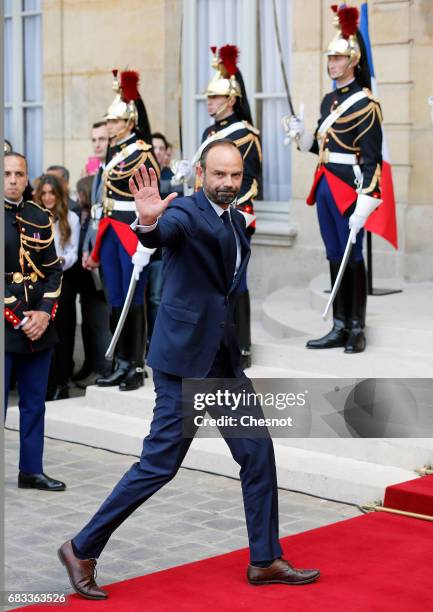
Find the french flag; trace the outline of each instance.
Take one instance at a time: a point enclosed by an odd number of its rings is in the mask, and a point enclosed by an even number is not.
[[[396,249],[398,248],[396,207],[393,184],[392,171],[387,144],[384,131],[382,126],[383,141],[382,148],[382,156],[381,197],[383,201],[381,205],[370,216],[365,226],[367,230],[382,237],[393,245]],[[371,88],[374,96],[378,98],[378,90],[374,70],[368,24],[368,5],[365,1],[361,6],[361,12],[359,30],[362,36],[366,49],[368,63],[371,79]]]

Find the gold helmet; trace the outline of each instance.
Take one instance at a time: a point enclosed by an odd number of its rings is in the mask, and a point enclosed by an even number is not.
[[[214,45],[211,49],[213,56],[212,66],[215,70],[215,74],[209,83],[203,94],[207,96],[229,96],[242,97],[241,88],[236,78],[238,70],[237,65],[237,61],[239,54],[238,48],[234,45],[225,45],[219,49],[219,53]]]
[[[113,76],[113,83],[112,87],[116,94],[115,98],[110,105],[104,117],[105,120],[113,119],[111,120],[122,119],[137,124],[138,118],[138,113],[135,101],[141,98],[138,89],[139,74],[134,71],[125,71],[120,73],[120,83],[117,77],[118,73],[118,69],[112,70]]]
[[[338,32],[329,44],[325,52],[325,56],[334,56],[332,55],[347,56],[355,66],[360,60],[361,56],[361,52],[356,33],[358,28],[359,12],[358,8],[354,7],[342,7],[338,8],[338,5],[332,5],[331,8],[335,13],[334,20],[334,26],[337,28]]]

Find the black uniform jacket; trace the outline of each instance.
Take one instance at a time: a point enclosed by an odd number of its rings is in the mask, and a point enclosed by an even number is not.
[[[317,131],[328,115],[346,99],[363,88],[355,81],[328,94],[323,99],[321,105],[321,114],[315,134],[315,139],[310,151],[320,155],[320,163],[324,164],[326,169],[352,187],[356,188],[354,171],[351,165],[327,162],[327,151],[348,154],[356,154],[363,176],[362,193],[371,195],[380,193],[380,182],[382,158],[382,132],[381,125],[382,117],[379,102],[372,97],[370,90],[365,90],[369,96],[358,101],[342,114],[321,138]]]
[[[259,132],[256,128],[243,120],[244,127],[228,135],[227,138],[235,143],[243,157],[244,169],[242,185],[237,200],[237,207],[248,212],[252,212],[253,203],[256,198],[260,197],[262,178],[262,153]],[[202,137],[202,143],[209,137],[218,132],[239,121],[234,113],[225,119],[216,122],[205,130]],[[248,206],[252,207],[248,210]]]
[[[57,301],[61,290],[62,268],[56,253],[54,241],[54,232],[51,215],[44,209],[30,200],[17,205],[5,201],[5,288],[4,305],[5,327],[5,351],[15,353],[29,353],[50,348],[57,342],[57,336],[51,321],[46,331],[38,341],[31,342],[22,330],[13,328],[24,318],[23,311],[36,310],[47,312],[53,320],[57,307]]]
[[[148,169],[153,168],[157,174],[158,180],[160,175],[160,169],[156,158],[154,157],[152,145],[138,138],[135,132],[125,141],[110,148],[108,166],[112,159],[122,151],[126,152],[129,145],[137,144],[134,151],[131,154],[127,155],[105,174],[103,174],[104,184],[103,192],[104,216],[108,216],[117,221],[120,221],[129,225],[136,219],[136,211],[126,211],[110,210],[112,201],[128,201],[133,203],[134,199],[129,190],[129,180],[140,165],[144,164]]]

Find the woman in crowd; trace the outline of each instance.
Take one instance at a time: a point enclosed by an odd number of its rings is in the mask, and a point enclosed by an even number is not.
[[[75,283],[71,269],[77,260],[80,229],[80,223],[77,214],[68,210],[67,196],[60,181],[54,176],[46,174],[41,176],[38,180],[34,196],[35,202],[43,206],[50,211],[54,225],[54,237],[57,254],[63,267],[63,277],[61,293],[58,304],[58,308],[55,320],[55,326],[60,340],[54,349],[46,400],[63,399],[69,397],[69,391],[68,382],[73,370],[73,357],[76,321],[75,297],[76,293]]]

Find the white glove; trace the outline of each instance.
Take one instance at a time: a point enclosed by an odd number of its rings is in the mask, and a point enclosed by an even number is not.
[[[352,232],[352,243],[356,242],[356,236],[360,230],[364,227],[367,220],[371,213],[382,203],[381,199],[372,197],[365,194],[359,194],[357,200],[355,209],[349,219],[349,227]]]
[[[174,160],[171,165],[171,168],[174,174],[171,181],[173,185],[178,185],[185,182],[188,184],[193,182],[194,176],[194,170],[192,165],[189,160]]]
[[[293,133],[296,137],[301,137],[305,130],[304,121],[303,117],[301,117],[291,116],[288,123],[289,132]]]
[[[291,115],[287,115],[282,118],[282,124],[285,131],[286,135],[284,142],[285,146],[289,144],[294,140],[299,138],[304,132],[304,122],[302,117],[298,117]]]
[[[290,144],[293,140],[296,140],[299,150],[303,152],[309,152],[314,142],[314,136],[305,130],[304,119],[304,104],[300,104],[299,114],[298,116],[288,115],[283,118],[283,125],[286,132],[286,137],[284,143],[286,145]]]
[[[148,265],[151,256],[155,251],[157,249],[153,249],[145,247],[139,242],[137,246],[137,250],[133,255],[131,260],[134,267],[134,272],[137,276],[140,274],[144,267]]]

